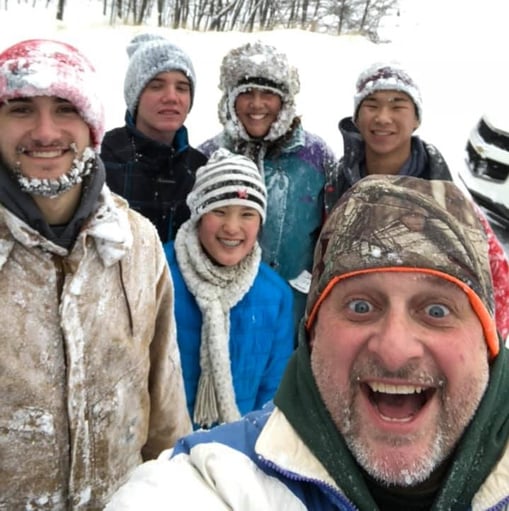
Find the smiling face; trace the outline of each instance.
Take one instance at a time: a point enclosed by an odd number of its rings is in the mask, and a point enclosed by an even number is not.
[[[359,464],[373,477],[384,483],[399,486],[412,486],[427,479],[434,469],[451,453],[474,414],[486,388],[489,376],[488,356],[481,325],[466,296],[460,288],[442,279],[417,273],[376,273],[352,277],[338,283],[321,305],[311,336],[311,364],[321,396],[336,425]]]
[[[233,205],[216,208],[200,217],[198,228],[198,236],[204,249],[212,260],[221,266],[232,266],[238,264],[244,257],[250,253],[256,241],[261,222],[260,214],[253,208],[244,206]]]
[[[161,142],[171,143],[177,130],[181,128],[185,121],[191,106],[191,84],[187,77],[180,71],[170,71],[158,74],[147,84],[140,96],[136,118],[136,127],[147,136]]]
[[[7,166],[26,177],[31,178],[53,180],[59,178],[69,171],[76,157],[81,157],[84,151],[90,144],[90,131],[89,127],[82,118],[73,104],[58,97],[38,96],[26,98],[12,99],[0,106],[0,154]]]
[[[254,138],[262,138],[267,135],[272,125],[277,119],[282,107],[282,102],[281,97],[277,94],[268,90],[259,88],[252,88],[239,94],[235,101],[235,110],[239,120],[248,134]]]
[[[410,154],[411,144],[411,137],[414,131],[419,125],[414,103],[406,93],[398,91],[385,90],[375,92],[366,97],[362,102],[357,113],[356,124],[365,143],[366,152],[368,159],[371,154],[378,156],[391,156],[405,161]]]

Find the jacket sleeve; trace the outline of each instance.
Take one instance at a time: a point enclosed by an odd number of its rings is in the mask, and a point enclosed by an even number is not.
[[[192,426],[187,409],[180,358],[176,337],[176,330],[174,314],[174,296],[173,285],[162,247],[157,238],[155,245],[156,249],[156,258],[159,274],[156,291],[157,295],[154,336],[150,348],[150,373],[149,378],[150,412],[148,438],[141,454],[144,460],[155,458],[163,450],[173,446],[177,439],[191,432]]]
[[[103,162],[116,161],[117,159],[116,153],[118,153],[120,141],[119,142],[118,137],[117,131],[113,130],[106,133],[102,141],[101,145],[100,156]]]
[[[331,162],[326,168],[326,175],[324,191],[324,208],[326,217],[329,215],[337,202],[343,194],[348,188],[343,174],[344,170],[344,164],[343,159]]]
[[[305,507],[283,483],[261,471],[252,460],[243,453],[217,442],[198,444],[187,453],[181,453],[168,460],[166,453],[162,453],[159,459],[150,461],[136,468],[131,475],[127,483],[116,492],[104,511],[137,511],[147,508],[151,511],[183,510],[229,511],[233,510],[254,511],[276,509],[280,510],[305,511]]]
[[[283,282],[283,290],[279,307],[278,320],[273,329],[274,333],[272,342],[271,353],[260,384],[256,398],[255,409],[260,408],[273,398],[280,382],[288,361],[293,351],[294,345],[293,295],[292,291],[287,284]]]
[[[497,330],[504,341],[508,338],[509,330],[509,263],[504,249],[493,230],[486,217],[480,208],[476,206],[477,213],[486,233],[489,247],[489,260],[493,283],[495,300],[495,314]]]
[[[144,463],[135,469],[126,484],[116,492],[104,511],[138,511],[145,509],[156,511],[199,509],[214,511],[226,511],[231,509],[214,491],[200,472],[199,468],[193,466],[187,456],[180,456],[173,460],[162,459],[152,460]]]

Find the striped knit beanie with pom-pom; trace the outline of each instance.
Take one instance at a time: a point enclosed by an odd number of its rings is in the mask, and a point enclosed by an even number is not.
[[[187,204],[190,208],[192,220],[198,221],[201,216],[214,209],[232,205],[244,206],[253,208],[260,214],[263,224],[266,216],[267,191],[262,177],[257,167],[252,160],[244,156],[230,152],[224,148],[220,148],[211,155],[206,165],[197,169],[194,187],[187,197]]]

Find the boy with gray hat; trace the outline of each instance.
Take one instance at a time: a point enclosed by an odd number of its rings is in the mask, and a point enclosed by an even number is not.
[[[185,199],[192,187],[196,169],[208,160],[200,151],[190,146],[185,121],[193,103],[196,84],[195,72],[189,56],[179,47],[163,37],[152,34],[140,34],[133,38],[126,49],[130,58],[124,81],[124,96],[127,107],[125,118],[125,126],[113,129],[105,134],[101,149],[101,155],[106,167],[108,184],[112,190],[126,198],[132,207],[148,218],[155,224],[162,242],[174,239],[177,230],[190,214]]]
[[[325,188],[325,202],[327,210],[331,210],[338,198],[356,182],[367,175],[384,174],[413,176],[425,179],[438,179],[452,181],[453,177],[443,156],[436,147],[424,141],[415,133],[422,120],[423,110],[421,94],[418,85],[406,69],[398,63],[390,62],[378,62],[369,66],[361,72],[357,80],[354,97],[354,115],[341,120],[338,126],[343,138],[344,151],[335,175]],[[504,339],[509,335],[509,311],[506,306],[509,301],[509,263],[503,247],[481,209],[477,207],[476,211],[484,227],[489,243],[490,264],[495,288],[497,326]]]

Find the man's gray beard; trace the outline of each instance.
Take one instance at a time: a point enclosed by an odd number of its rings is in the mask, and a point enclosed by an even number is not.
[[[57,178],[51,179],[43,179],[27,177],[21,173],[19,164],[13,170],[14,175],[22,191],[32,195],[36,195],[50,198],[54,198],[66,192],[78,184],[82,182],[83,178],[91,172],[94,166],[96,155],[94,151],[88,146],[83,152],[80,158],[75,157],[69,170],[63,175]]]

